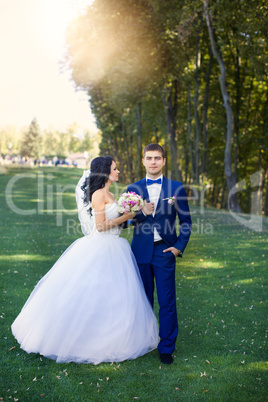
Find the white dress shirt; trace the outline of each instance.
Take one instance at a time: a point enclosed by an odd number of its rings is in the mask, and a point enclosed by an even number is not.
[[[155,183],[157,184],[154,184],[147,186],[147,190],[149,195],[150,202],[153,202],[154,204],[154,210],[152,214],[153,218],[155,215],[155,213],[161,190],[162,186],[162,184],[161,184]],[[154,230],[154,242],[162,240],[162,239],[155,227]],[[161,183],[163,182],[163,175],[162,175],[158,177],[153,180],[157,180],[159,178],[161,178]],[[146,182],[148,177],[146,174]]]

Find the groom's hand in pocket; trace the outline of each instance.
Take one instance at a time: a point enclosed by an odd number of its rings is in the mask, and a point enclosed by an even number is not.
[[[181,253],[182,252],[174,247],[170,247],[162,251],[165,253],[170,251],[174,254],[175,258],[179,256]]]

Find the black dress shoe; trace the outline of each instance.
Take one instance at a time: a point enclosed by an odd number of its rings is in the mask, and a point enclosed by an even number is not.
[[[166,353],[162,353],[161,355],[160,353],[160,359],[163,364],[168,364],[168,365],[173,363],[173,359],[171,354]]]

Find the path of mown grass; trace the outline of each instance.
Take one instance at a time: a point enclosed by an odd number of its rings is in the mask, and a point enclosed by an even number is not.
[[[177,301],[180,330],[175,353],[175,363],[171,366],[161,366],[156,351],[138,359],[117,364],[83,365],[71,364],[57,364],[53,361],[34,354],[29,355],[22,351],[11,334],[10,327],[36,283],[50,268],[63,251],[79,236],[75,223],[76,215],[63,215],[62,225],[57,227],[56,212],[56,200],[60,200],[62,187],[71,184],[64,194],[64,207],[70,209],[75,208],[74,187],[82,172],[77,169],[20,169],[12,168],[7,175],[0,176],[1,218],[1,338],[1,371],[0,396],[5,400],[34,401],[38,400],[91,401],[99,400],[112,401],[117,400],[128,401],[139,398],[144,401],[171,401],[176,400],[195,401],[267,401],[267,328],[265,299],[267,295],[267,240],[268,222],[264,219],[263,232],[256,233],[239,224],[226,212],[206,210],[204,214],[192,207],[194,225],[192,237],[182,260],[177,261]],[[32,173],[30,177],[16,176],[21,178],[14,184],[12,192],[14,204],[23,209],[39,208],[39,214],[24,216],[12,212],[6,205],[5,189],[12,176],[22,173]],[[43,198],[38,201],[37,178],[44,181],[45,194],[39,193]],[[53,200],[47,197],[47,184],[53,187]],[[124,231],[123,236],[131,239],[131,232]],[[66,231],[69,224],[69,235]]]

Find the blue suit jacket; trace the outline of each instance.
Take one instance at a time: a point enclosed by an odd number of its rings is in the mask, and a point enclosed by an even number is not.
[[[131,244],[132,250],[138,263],[149,263],[152,259],[154,243],[154,236],[153,232],[155,227],[161,237],[169,247],[173,246],[183,252],[189,240],[191,231],[191,218],[186,193],[183,187],[182,183],[171,180],[163,177],[162,187],[154,218],[152,215],[145,216],[142,211],[138,212],[132,222],[134,226],[134,230],[133,239]],[[133,191],[140,195],[148,202],[150,202],[146,184],[146,178],[141,180],[128,186],[127,191]],[[172,197],[176,196],[176,202],[172,205],[168,204],[168,200],[163,201],[164,198]],[[177,215],[179,218],[180,228],[179,235],[177,235],[175,225]]]

